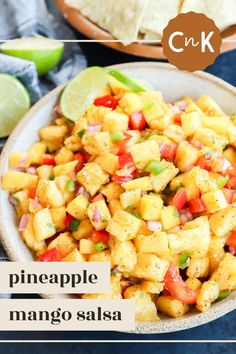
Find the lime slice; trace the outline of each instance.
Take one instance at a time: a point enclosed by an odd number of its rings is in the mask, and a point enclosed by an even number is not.
[[[27,112],[30,107],[30,100],[29,93],[20,81],[10,75],[4,74],[0,74],[0,137],[4,137],[9,135],[14,127],[23,116]]]
[[[107,84],[107,77],[106,73],[103,68],[97,67],[91,67],[82,71],[67,85],[62,94],[60,102],[60,106],[63,116],[73,121],[77,120],[85,113],[88,106],[92,104],[94,100],[104,88]]]
[[[0,48],[3,53],[12,56],[20,58],[27,60],[32,61],[36,64],[37,70],[39,75],[43,75],[55,67],[59,62],[63,53],[64,45],[63,43],[55,40],[39,36],[40,37],[31,37],[16,39],[2,44]]]
[[[147,90],[132,79],[127,76],[121,72],[115,69],[109,68],[105,71],[111,76],[123,84],[132,91],[134,92],[138,92],[145,91]]]

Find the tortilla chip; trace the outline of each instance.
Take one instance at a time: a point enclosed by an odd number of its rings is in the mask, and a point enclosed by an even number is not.
[[[181,12],[187,12],[192,11],[196,12],[203,13],[210,18],[214,20],[218,28],[222,31],[232,25],[236,23],[236,0],[207,0],[203,1],[195,0],[184,0],[182,7]]]
[[[161,37],[164,29],[167,25],[170,19],[176,17],[179,11],[180,0],[148,0],[148,2],[141,25],[140,31],[144,33],[151,32],[155,33]]]
[[[143,17],[147,2],[147,0],[78,0],[66,0],[66,4],[77,9],[85,16],[98,25],[102,28],[108,31],[116,38],[122,41],[125,40],[124,44],[127,45],[136,40],[137,40],[140,26]]]

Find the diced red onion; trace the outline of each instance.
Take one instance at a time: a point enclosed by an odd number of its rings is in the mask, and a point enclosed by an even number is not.
[[[21,219],[20,222],[19,227],[19,231],[24,231],[27,226],[29,219],[28,214],[24,214]]]
[[[22,158],[19,162],[17,168],[21,169],[26,167],[25,166],[25,165],[28,159],[28,154],[26,153],[24,154],[23,154]]]
[[[161,222],[157,221],[147,221],[147,228],[151,231],[156,232],[160,232],[162,230],[162,226]]]
[[[87,126],[87,131],[88,135],[93,135],[95,133],[100,131],[101,129],[101,124],[92,124]]]
[[[71,171],[69,175],[71,180],[74,182],[77,180],[76,176],[76,172],[75,171]]]
[[[97,205],[94,210],[93,217],[93,221],[97,223],[101,221],[102,220],[102,216],[98,208],[97,209]]]
[[[171,110],[171,113],[176,114],[182,113],[182,111],[177,105],[173,105],[175,106],[172,106],[170,110]]]
[[[76,196],[77,195],[81,194],[82,195],[88,200],[89,200],[91,196],[90,195],[85,189],[84,187],[79,185],[75,192],[76,192]]]
[[[18,202],[17,199],[12,196],[9,196],[8,199],[9,203],[14,206],[17,206]]]
[[[34,199],[33,200],[33,206],[36,211],[39,205],[39,203],[37,197]]]
[[[236,250],[233,246],[229,246],[229,250],[232,255],[235,256],[236,254]]]
[[[185,111],[187,106],[187,102],[184,100],[178,100],[180,101],[176,101],[175,104],[175,105],[179,107],[179,108],[183,113]]]
[[[53,110],[57,117],[63,116],[62,115],[62,113],[59,105],[57,105],[53,108],[55,109]]]
[[[33,175],[36,175],[36,168],[34,167],[30,167],[26,169],[26,173]]]
[[[185,209],[183,209],[179,211],[180,221],[182,225],[183,223],[183,225],[187,222],[193,220],[193,217],[192,212],[191,214],[187,208]]]
[[[185,171],[190,171],[194,166],[195,165],[191,164],[185,167]]]
[[[230,166],[231,168],[231,164],[227,159],[223,159],[223,162],[221,167],[221,171],[219,172],[225,172]]]

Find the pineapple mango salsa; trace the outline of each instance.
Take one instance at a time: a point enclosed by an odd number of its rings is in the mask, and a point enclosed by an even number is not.
[[[136,320],[143,322],[158,321],[160,313],[173,317],[185,316],[193,304],[199,312],[207,311],[214,302],[224,299],[236,288],[236,127],[234,117],[227,116],[210,96],[202,96],[196,101],[188,97],[173,103],[164,102],[161,92],[152,91],[132,92],[113,78],[83,115],[74,124],[64,117],[57,106],[53,124],[38,130],[39,141],[32,145],[28,152],[12,152],[9,161],[9,170],[2,178],[1,188],[9,192],[9,201],[13,204],[19,220],[20,235],[38,261],[51,261],[74,262],[88,261],[99,262],[108,261],[111,265],[111,293],[98,295],[84,294],[81,298],[134,298],[136,305]]]

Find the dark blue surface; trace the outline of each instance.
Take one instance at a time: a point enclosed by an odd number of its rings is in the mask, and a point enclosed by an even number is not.
[[[164,344],[142,343],[136,344],[132,343],[112,344],[96,344],[88,343],[78,344],[74,343],[62,344],[46,344],[0,344],[0,353],[8,354],[25,353],[37,354],[43,352],[43,354],[56,353],[60,354],[69,353],[92,354],[108,353],[119,354],[124,354],[128,353],[133,354],[140,353],[145,354],[154,353],[167,354],[165,353],[182,354],[189,353],[196,354],[200,353],[217,354],[225,353],[230,354],[236,353],[236,344],[219,343],[183,344],[178,343]],[[138,340],[161,340],[165,339],[174,340],[184,339],[197,340],[231,340],[236,339],[236,311],[235,311],[217,320],[205,325],[188,330],[169,334],[157,335],[132,335],[114,332],[20,332],[0,332],[0,339],[38,339],[42,340],[49,339],[85,339],[89,341],[93,339]],[[116,52],[96,44],[83,44],[83,49],[88,59],[90,65],[99,65],[104,66],[118,63],[136,61],[144,61],[142,59]],[[214,64],[206,70],[236,86],[236,51],[219,56]]]

